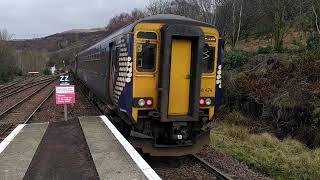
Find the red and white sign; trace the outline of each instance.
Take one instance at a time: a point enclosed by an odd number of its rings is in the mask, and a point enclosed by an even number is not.
[[[56,86],[56,104],[58,105],[71,104],[75,104],[75,87],[70,85],[66,86]]]

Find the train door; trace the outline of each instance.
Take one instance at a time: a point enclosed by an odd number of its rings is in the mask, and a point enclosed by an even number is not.
[[[116,48],[113,42],[109,44],[109,62],[110,60],[109,67],[107,83],[108,94],[110,99],[110,101],[112,104],[116,104],[114,102],[114,97],[113,97],[115,82],[118,69],[117,70],[117,65],[118,61],[117,60],[118,48]]]
[[[170,78],[169,102],[168,116],[184,116],[188,115],[189,109],[189,104],[190,82],[191,76],[190,72],[192,55],[192,44],[191,40],[185,39],[177,39],[173,38],[172,41],[171,59]]]

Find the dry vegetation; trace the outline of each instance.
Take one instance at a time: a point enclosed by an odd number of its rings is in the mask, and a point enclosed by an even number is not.
[[[320,149],[312,150],[308,149],[301,143],[291,138],[280,140],[271,134],[267,133],[252,134],[248,127],[252,122],[253,120],[244,116],[241,113],[233,112],[225,116],[223,123],[212,131],[211,138],[212,145],[216,148],[220,149],[236,158],[237,159],[258,170],[276,179],[316,179],[320,177]]]

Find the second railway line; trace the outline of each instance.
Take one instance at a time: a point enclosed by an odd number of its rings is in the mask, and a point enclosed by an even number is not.
[[[56,83],[56,78],[51,78],[53,79],[48,78],[45,82],[37,84],[25,91],[28,92],[23,91],[16,96],[18,97],[11,97],[7,99],[0,101],[1,110],[0,113],[0,140],[3,140],[8,134],[10,132],[19,124],[27,124],[32,117],[46,100],[53,94]]]

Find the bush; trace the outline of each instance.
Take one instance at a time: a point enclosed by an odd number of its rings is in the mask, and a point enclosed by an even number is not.
[[[14,67],[5,65],[0,65],[0,84],[3,83],[9,82],[10,81],[14,79],[16,77],[14,76],[18,76],[22,75],[22,72],[18,69]]]
[[[258,47],[257,52],[259,54],[269,54],[274,52],[274,50],[272,46],[267,46],[263,47]]]
[[[50,75],[51,73],[48,67],[44,69],[43,72],[44,75]]]
[[[307,50],[312,51],[320,50],[320,34],[316,33],[314,33],[310,35],[307,41]]]
[[[249,58],[249,54],[244,52],[238,51],[233,51],[231,52],[225,53],[223,60],[223,66],[227,69],[232,69],[240,67],[243,65],[248,62]]]
[[[316,60],[320,60],[320,35],[315,33],[310,35],[307,41],[307,52],[305,54],[305,59]]]

